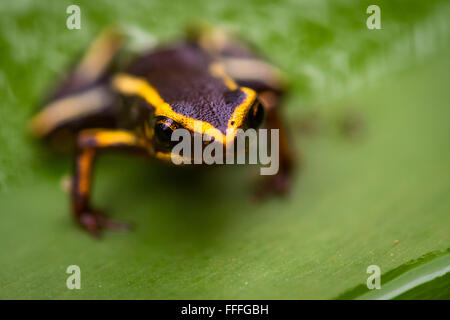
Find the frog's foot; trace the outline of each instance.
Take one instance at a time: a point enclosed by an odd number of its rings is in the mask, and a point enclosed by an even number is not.
[[[276,196],[283,196],[287,195],[290,191],[291,187],[291,182],[292,178],[290,173],[285,172],[280,172],[275,175],[269,176],[265,176],[260,183],[255,194],[255,200],[259,201],[271,196],[275,195]]]
[[[95,237],[100,237],[102,230],[125,231],[129,231],[133,226],[129,223],[120,221],[108,218],[103,212],[97,210],[87,209],[77,216],[77,222],[86,230]]]

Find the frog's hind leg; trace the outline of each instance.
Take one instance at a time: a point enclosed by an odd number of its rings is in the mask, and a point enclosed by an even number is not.
[[[114,116],[114,110],[115,96],[107,86],[101,85],[88,90],[59,99],[50,103],[32,119],[30,127],[34,136],[44,139],[57,149],[63,144],[69,144],[73,145],[75,142],[76,133],[84,128],[95,127],[114,127],[115,123]]]
[[[272,91],[281,94],[285,91],[285,80],[281,71],[260,54],[254,46],[246,42],[241,40],[220,28],[199,28],[190,34],[191,41],[195,42],[219,61],[223,66],[227,74],[241,86],[251,88],[259,93],[265,91]]]
[[[109,84],[111,75],[113,71],[115,59],[122,44],[122,35],[113,29],[106,29],[93,43],[79,64],[65,78],[49,97],[41,110],[35,115],[30,124],[31,131],[35,136],[51,142],[54,147],[74,145],[76,133],[84,128],[95,127],[103,127],[110,128],[116,126],[118,102],[118,97]]]
[[[100,211],[91,206],[90,199],[92,188],[92,173],[95,160],[100,150],[125,150],[141,152],[149,155],[153,154],[153,150],[146,142],[146,140],[129,131],[121,130],[87,129],[80,132],[78,139],[78,150],[75,162],[73,185],[72,186],[72,209],[75,219],[82,227],[95,236],[99,236],[102,229],[122,230],[129,229],[129,225],[121,222],[109,219]]]

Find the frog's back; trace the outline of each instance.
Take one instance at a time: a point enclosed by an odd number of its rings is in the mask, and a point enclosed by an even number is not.
[[[113,76],[121,71],[146,80],[171,107],[176,112],[188,117],[206,121],[225,133],[227,121],[237,106],[245,99],[245,95],[236,85],[247,86],[259,92],[273,88],[266,85],[268,81],[263,77],[248,76],[249,71],[254,72],[255,66],[264,71],[269,68],[248,46],[236,41],[228,40],[218,50],[214,39],[206,41],[200,37],[190,38],[172,45],[157,48],[145,53],[131,62],[128,67],[120,68],[118,62],[122,46],[122,36],[115,31],[107,30],[96,40],[76,67],[60,84],[49,97],[41,110],[33,119],[31,125],[34,134],[46,140],[57,141],[52,145],[72,146],[78,131],[88,128],[131,128],[135,125],[145,108],[151,109],[150,105],[141,99],[131,98],[118,94],[111,84]]]

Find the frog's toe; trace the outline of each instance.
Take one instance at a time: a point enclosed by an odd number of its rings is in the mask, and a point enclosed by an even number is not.
[[[130,231],[133,227],[132,223],[117,220],[109,218],[103,215],[99,215],[98,217],[98,221],[102,229],[117,231]]]
[[[290,174],[281,172],[275,175],[265,177],[261,183],[258,187],[254,197],[256,201],[262,200],[271,196],[283,196],[287,195],[290,191],[291,187],[291,182],[292,178]]]
[[[127,231],[131,229],[132,225],[129,223],[116,220],[108,218],[104,213],[96,210],[87,210],[79,215],[78,221],[80,225],[94,237],[99,238],[101,235],[102,230]]]
[[[86,211],[88,212],[83,212],[78,218],[78,222],[81,226],[83,228],[87,231],[93,236],[97,238],[99,238],[101,234],[101,227],[98,220],[98,216],[94,213],[90,211]]]

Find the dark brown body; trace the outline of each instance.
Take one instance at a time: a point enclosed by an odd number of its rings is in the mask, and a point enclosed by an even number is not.
[[[106,31],[93,45],[77,68],[65,79],[50,98],[47,104],[33,120],[32,127],[35,134],[58,145],[74,143],[77,151],[72,189],[73,212],[76,219],[84,228],[97,236],[102,228],[124,228],[124,224],[108,219],[90,205],[92,167],[99,150],[114,149],[138,151],[151,157],[167,161],[170,151],[155,139],[155,122],[161,121],[166,127],[175,124],[194,131],[193,124],[200,123],[216,131],[215,139],[230,139],[230,133],[237,128],[249,128],[249,118],[256,107],[265,109],[265,127],[280,129],[280,169],[277,175],[268,177],[259,195],[272,192],[284,193],[288,190],[293,167],[293,157],[279,113],[279,106],[283,92],[283,84],[278,70],[260,58],[245,45],[216,31],[201,33],[173,45],[158,48],[128,62],[124,62],[122,46],[123,37],[115,31]]]

